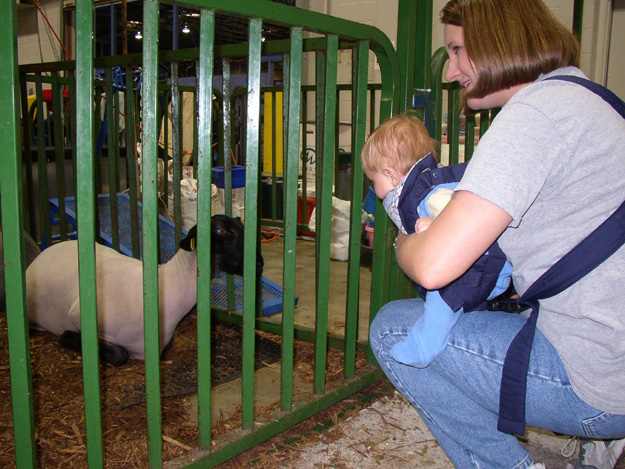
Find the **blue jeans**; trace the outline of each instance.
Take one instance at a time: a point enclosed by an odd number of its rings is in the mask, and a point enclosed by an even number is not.
[[[381,309],[371,325],[370,342],[374,353],[381,367],[390,381],[415,407],[456,468],[526,468],[534,463],[516,437],[497,430],[500,384],[503,361],[510,343],[525,322],[524,318],[517,314],[484,311],[463,314],[452,330],[447,346],[427,368],[417,368],[396,362],[388,353],[394,344],[405,339],[416,321],[423,313],[423,301],[418,298],[391,302]],[[571,386],[567,373],[556,351],[537,329],[533,345],[527,384],[526,405],[526,421],[528,425],[567,435],[598,439],[621,438],[625,435],[625,415],[608,414],[590,406],[577,397]]]

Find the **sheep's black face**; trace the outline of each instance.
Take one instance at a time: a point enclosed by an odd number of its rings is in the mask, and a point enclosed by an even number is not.
[[[244,227],[239,218],[233,218],[222,215],[216,215],[212,217],[211,224],[212,242],[211,240],[212,263],[212,276],[222,271],[230,274],[243,275],[243,267],[245,246],[244,241]],[[264,263],[262,255],[259,251],[257,254],[257,275],[262,275],[263,267]]]

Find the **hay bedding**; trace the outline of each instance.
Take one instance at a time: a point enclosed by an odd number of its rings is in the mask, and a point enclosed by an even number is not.
[[[39,467],[87,467],[81,356],[58,345],[57,338],[47,332],[31,331],[30,344],[38,462]],[[144,361],[131,360],[127,365],[117,368],[104,364],[101,368],[101,386],[103,433],[103,450],[106,468],[147,467],[147,420],[144,399]],[[196,391],[196,315],[191,313],[180,324],[174,336],[174,346],[165,354],[161,363],[162,420],[163,430],[163,460],[167,461],[180,456],[198,445],[197,428],[187,423],[187,395]],[[6,317],[6,313],[0,313],[0,467],[15,467]],[[241,372],[235,368],[240,362],[240,346],[228,346],[241,340],[240,330],[235,326],[220,324],[215,326],[213,360],[228,365],[222,368],[213,366],[213,383],[225,382],[238,376]],[[280,337],[258,332],[256,339],[257,347],[256,368],[277,361],[280,355]],[[310,344],[296,342],[295,373],[305,381],[312,381],[314,349]],[[331,351],[328,356],[328,382],[342,379],[342,352]],[[213,438],[217,439],[225,433],[240,427],[240,411],[226,421],[222,418],[214,422]],[[258,419],[268,418],[280,404],[276,403],[256,410]],[[359,354],[357,368],[367,365],[365,355]]]

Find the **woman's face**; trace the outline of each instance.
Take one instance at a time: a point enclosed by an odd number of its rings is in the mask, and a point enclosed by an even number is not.
[[[464,47],[463,27],[446,24],[444,27],[444,36],[445,46],[449,56],[449,64],[445,79],[450,82],[456,81],[460,84],[465,92],[473,88],[476,83],[476,76],[474,66],[472,61],[468,56]],[[503,106],[517,90],[516,88],[497,91],[482,98],[476,98],[468,99],[467,103],[470,108],[475,110],[488,109]]]

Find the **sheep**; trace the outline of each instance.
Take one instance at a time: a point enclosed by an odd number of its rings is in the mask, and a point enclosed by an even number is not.
[[[144,360],[143,290],[142,261],[122,255],[111,248],[96,243],[96,269],[99,345],[100,359],[115,366],[124,365],[129,358]],[[29,267],[26,272],[28,313],[31,327],[48,331],[60,337],[61,345],[80,352],[81,343],[78,280],[77,241],[65,241],[52,246],[41,253]],[[170,261],[159,266],[160,354],[169,346],[175,329],[180,321],[195,305],[197,297],[197,274],[196,227],[194,226],[180,243],[180,249]],[[233,274],[243,275],[243,258],[244,246],[243,225],[240,220],[222,215],[214,215],[211,221],[211,278],[221,271]],[[257,259],[257,274],[262,275],[263,259],[259,251]]]
[[[23,233],[25,246],[24,257],[26,267],[28,267],[40,253],[40,248],[30,235],[26,232]],[[5,283],[4,260],[3,233],[4,232],[0,231],[0,263],[2,267],[0,270],[0,311],[6,311],[6,296]]]

